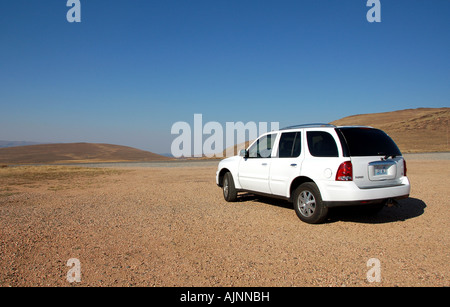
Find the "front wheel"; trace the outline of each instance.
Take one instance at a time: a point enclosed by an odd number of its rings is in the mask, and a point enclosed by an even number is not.
[[[296,213],[299,218],[303,221],[307,223],[313,224],[317,224],[323,222],[327,216],[328,212],[328,208],[324,206],[322,200],[320,192],[318,188],[315,184],[311,182],[307,182],[302,184],[295,190],[293,199],[294,207]]]
[[[227,172],[224,176],[223,183],[223,191],[224,199],[228,202],[235,202],[237,199],[237,192],[235,188],[233,177],[231,173]]]

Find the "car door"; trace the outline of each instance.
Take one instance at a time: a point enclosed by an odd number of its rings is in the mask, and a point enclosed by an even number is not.
[[[291,182],[300,173],[302,158],[301,159],[302,151],[301,132],[298,131],[294,132],[282,132],[279,140],[277,154],[272,159],[269,183],[272,194],[285,197],[289,197],[289,191]]]
[[[270,194],[269,177],[272,157],[271,159],[273,145],[277,134],[275,133],[264,135],[252,144],[248,150],[248,157],[244,158],[240,161],[238,176],[241,187],[245,190]]]

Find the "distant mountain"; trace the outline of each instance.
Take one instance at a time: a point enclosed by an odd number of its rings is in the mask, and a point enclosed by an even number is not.
[[[160,153],[160,155],[171,158],[175,158],[174,157],[171,153]]]
[[[0,163],[5,164],[22,164],[45,163],[78,163],[101,162],[141,162],[171,160],[170,158],[150,152],[141,150],[134,148],[125,146],[108,144],[86,143],[62,143],[57,144],[48,144],[8,147],[9,148],[0,148]]]
[[[391,112],[356,115],[343,118],[332,122],[331,124],[338,125],[361,125],[370,126],[381,129],[391,136],[397,144],[403,153],[450,151],[449,142],[449,130],[450,108],[420,108],[416,109],[408,109]]]
[[[12,147],[19,146],[35,145],[40,144],[45,144],[41,142],[17,141],[10,141],[0,140],[0,148]]]

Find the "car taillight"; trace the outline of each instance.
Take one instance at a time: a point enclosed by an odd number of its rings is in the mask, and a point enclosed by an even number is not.
[[[352,181],[353,174],[352,173],[352,163],[349,161],[345,161],[347,162],[343,162],[339,167],[336,176],[336,181]]]
[[[406,161],[407,160],[403,159],[403,163],[404,169],[403,175],[406,176],[407,174],[407,170]]]

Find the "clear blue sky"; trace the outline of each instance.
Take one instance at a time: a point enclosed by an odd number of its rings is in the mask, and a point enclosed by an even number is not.
[[[66,19],[66,0],[0,0],[0,140],[55,142],[97,142],[127,145],[159,153],[170,152],[170,144],[175,137],[170,134],[171,125],[178,121],[192,122],[194,113],[202,113],[204,122],[249,121],[279,121],[281,126],[312,122],[327,122],[354,114],[381,112],[409,108],[450,106],[450,0],[381,0],[381,23],[368,23],[366,0],[297,0],[293,1],[245,0],[157,0],[81,0],[81,23],[69,23]]]

